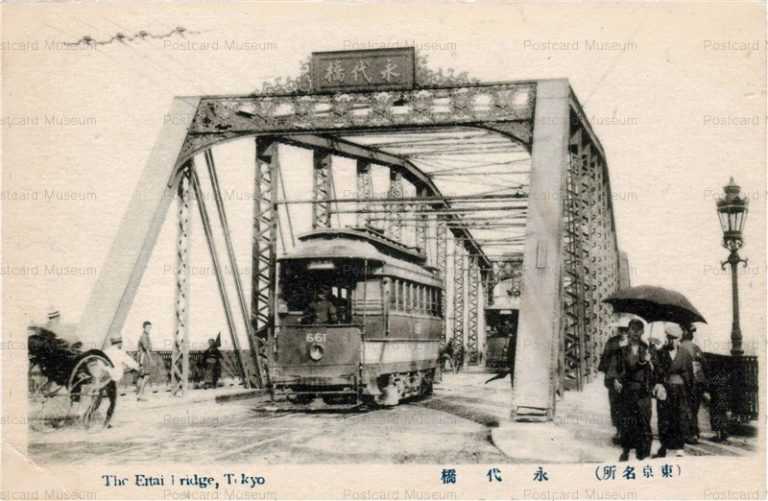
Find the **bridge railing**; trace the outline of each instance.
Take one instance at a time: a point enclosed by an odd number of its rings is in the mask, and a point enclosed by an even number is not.
[[[171,355],[171,350],[152,350],[154,362],[150,372],[150,382],[156,384],[164,384],[170,381]],[[222,355],[221,374],[220,379],[230,378],[239,384],[240,378],[235,350],[220,350]],[[190,383],[202,382],[204,375],[202,364],[203,350],[189,351],[189,379]],[[119,385],[126,386],[133,384],[137,376],[135,372],[126,372]],[[246,363],[250,363],[250,353],[246,350],[241,350],[241,358]],[[137,360],[136,351],[127,351],[128,355]]]
[[[756,356],[736,356],[708,353],[704,353],[704,368],[711,392],[717,392],[722,399],[728,403],[728,408],[732,414],[732,421],[744,423],[757,418],[759,411],[759,396],[758,361]]]

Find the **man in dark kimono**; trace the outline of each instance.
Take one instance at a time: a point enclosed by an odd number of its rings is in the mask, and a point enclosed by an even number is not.
[[[213,339],[209,339],[208,342],[209,346],[203,354],[202,357],[202,361],[204,377],[203,389],[213,388],[217,388],[219,379],[221,374],[221,361],[223,357],[219,350],[217,341]]]
[[[616,430],[613,441],[617,445],[621,443],[621,428],[620,430],[621,418],[620,414],[621,406],[621,393],[618,389],[621,385],[616,383],[621,371],[621,347],[628,345],[628,332],[629,318],[625,316],[620,318],[615,325],[617,328],[617,334],[608,339],[603,350],[597,370],[604,373],[604,384],[608,391],[611,420],[612,424]]]
[[[143,322],[142,327],[142,333],[138,343],[137,353],[139,368],[138,378],[136,382],[137,390],[137,401],[145,401],[144,394],[146,386],[151,377],[154,364],[154,358],[152,354],[152,348],[150,336],[152,328],[152,323],[148,320]]]
[[[651,399],[654,380],[653,363],[653,349],[641,339],[644,331],[644,325],[642,321],[634,319],[629,322],[627,345],[620,348],[620,369],[615,380],[616,390],[620,392],[621,396],[620,424],[622,453],[619,460],[624,461],[628,460],[630,450],[635,449],[637,459],[642,460],[649,456],[652,441],[651,422]]]
[[[665,457],[668,450],[674,451],[676,456],[680,457],[684,455],[684,445],[690,431],[690,419],[689,396],[693,382],[693,373],[692,358],[689,352],[680,346],[682,331],[679,325],[672,323],[666,323],[665,328],[667,343],[658,353],[656,370],[657,386],[656,391],[660,394],[657,399],[659,438],[661,442],[661,446],[655,457]],[[663,386],[663,391],[657,388]]]

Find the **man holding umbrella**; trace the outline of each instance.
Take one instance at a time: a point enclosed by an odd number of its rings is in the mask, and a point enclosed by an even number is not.
[[[628,344],[628,330],[630,318],[626,316],[622,316],[613,324],[617,329],[617,334],[607,340],[597,370],[604,373],[604,384],[608,391],[611,420],[612,424],[616,429],[616,433],[612,441],[616,444],[621,444],[621,417],[620,413],[621,407],[621,384],[618,378],[622,370],[622,365],[621,348]]]
[[[651,422],[652,410],[651,400],[654,383],[654,350],[642,340],[644,325],[642,321],[637,319],[632,319],[628,326],[628,343],[620,349],[618,354],[621,366],[616,375],[616,389],[621,395],[620,423],[622,452],[619,461],[627,461],[631,449],[635,449],[637,459],[642,460],[649,456],[652,442]]]
[[[614,292],[603,301],[612,305],[615,313],[631,313],[639,316],[648,322],[670,322],[665,328],[667,343],[662,350],[651,349],[654,379],[653,396],[657,397],[660,435],[662,446],[656,456],[664,457],[668,449],[677,451],[676,455],[682,455],[685,439],[690,430],[690,412],[688,398],[693,379],[692,358],[687,350],[680,348],[682,333],[681,325],[689,325],[695,322],[706,322],[702,315],[682,293],[660,287],[643,285],[631,287]]]

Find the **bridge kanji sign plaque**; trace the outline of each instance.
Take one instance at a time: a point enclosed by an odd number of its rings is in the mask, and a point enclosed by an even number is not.
[[[386,90],[411,89],[415,86],[415,51],[413,47],[399,48],[321,52],[313,52],[311,63],[311,73],[312,89],[317,92],[331,91],[369,90],[374,89]]]

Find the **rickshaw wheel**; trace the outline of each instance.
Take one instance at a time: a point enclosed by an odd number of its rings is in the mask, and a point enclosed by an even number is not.
[[[79,419],[87,430],[93,424],[99,422],[107,424],[107,416],[100,418],[100,412],[103,402],[108,401],[106,390],[111,381],[109,374],[105,368],[113,366],[107,357],[100,354],[86,354],[76,364],[71,373],[68,386],[70,401],[70,408],[73,415]]]

